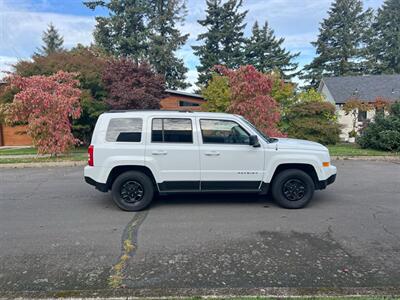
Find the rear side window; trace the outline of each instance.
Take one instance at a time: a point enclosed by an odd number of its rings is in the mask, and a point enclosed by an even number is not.
[[[141,142],[142,130],[142,124],[143,122],[141,118],[115,118],[110,120],[107,130],[106,137],[106,142]]]
[[[201,119],[200,124],[203,142],[205,144],[242,144],[249,145],[249,134],[237,123],[233,121],[227,120],[209,120]]]
[[[157,118],[152,120],[152,142],[180,143],[193,143],[192,124],[191,119],[173,118]]]

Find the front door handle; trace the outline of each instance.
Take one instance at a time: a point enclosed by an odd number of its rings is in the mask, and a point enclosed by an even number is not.
[[[159,150],[155,151],[152,151],[152,155],[167,155],[167,151]]]
[[[211,151],[209,152],[205,152],[205,155],[208,156],[218,156],[221,154],[219,152],[215,151]]]

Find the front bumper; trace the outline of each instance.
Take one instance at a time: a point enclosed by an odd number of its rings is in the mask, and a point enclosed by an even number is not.
[[[324,189],[329,185],[335,182],[336,178],[336,174],[334,174],[332,175],[325,180],[319,181],[318,184],[317,189],[321,189],[320,190]]]

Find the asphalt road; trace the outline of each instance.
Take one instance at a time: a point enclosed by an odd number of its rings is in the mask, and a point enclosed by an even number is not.
[[[313,202],[304,210],[287,210],[280,208],[265,198],[245,195],[221,196],[217,195],[161,197],[146,212],[134,213],[120,211],[112,202],[110,195],[101,193],[83,182],[81,167],[63,168],[0,169],[0,294],[28,291],[111,290],[115,287],[138,290],[149,289],[155,291],[188,290],[216,291],[221,288],[227,291],[246,291],[256,288],[286,287],[291,288],[342,288],[369,287],[373,288],[400,287],[400,164],[393,162],[337,161],[338,173],[337,181],[325,190],[316,192]]]

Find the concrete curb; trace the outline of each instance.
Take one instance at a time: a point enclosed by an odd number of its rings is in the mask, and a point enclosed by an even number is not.
[[[69,161],[49,162],[43,162],[23,163],[12,163],[0,164],[0,169],[3,168],[36,168],[57,167],[66,167],[79,166],[83,166],[87,165],[87,161],[83,161]]]
[[[331,159],[334,160],[353,160],[372,161],[399,161],[400,163],[400,156],[331,156]]]

